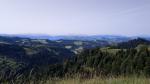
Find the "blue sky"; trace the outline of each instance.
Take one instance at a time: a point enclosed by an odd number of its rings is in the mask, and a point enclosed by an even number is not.
[[[59,35],[78,34],[95,35],[97,34],[101,35],[105,34],[114,35],[124,35],[129,36],[146,35],[150,35],[150,0],[0,0],[0,33],[3,34],[42,34]]]

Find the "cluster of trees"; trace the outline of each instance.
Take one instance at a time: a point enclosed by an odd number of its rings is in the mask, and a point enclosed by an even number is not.
[[[148,76],[150,76],[150,52],[147,47],[147,46],[142,45],[138,47],[138,49],[133,48],[129,49],[121,49],[116,53],[110,53],[109,50],[104,52],[99,48],[91,50],[87,50],[83,52],[78,56],[73,59],[75,60],[70,61],[65,64],[67,74],[68,73],[79,73],[89,75],[93,74],[100,75],[128,75],[135,74],[139,75],[142,74]]]

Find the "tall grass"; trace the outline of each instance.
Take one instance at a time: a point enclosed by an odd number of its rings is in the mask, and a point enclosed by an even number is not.
[[[150,84],[150,78],[147,78],[143,76],[138,77],[136,76],[132,76],[126,77],[120,76],[122,77],[106,77],[108,78],[104,77],[106,78],[101,77],[85,78],[76,77],[72,78],[68,77],[64,78],[52,78],[39,80],[35,80],[31,79],[27,80],[25,78],[21,79],[18,79],[10,81],[4,81],[0,83],[1,84]]]
[[[89,79],[81,79],[77,78],[71,79],[68,78],[68,79],[57,80],[52,82],[53,81],[48,80],[45,84],[150,84],[150,79],[149,78],[141,77],[124,77],[112,78],[114,77],[107,78],[103,79],[105,78],[96,77],[95,78]]]

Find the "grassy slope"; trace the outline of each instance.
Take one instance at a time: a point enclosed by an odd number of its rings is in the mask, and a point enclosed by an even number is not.
[[[42,84],[150,84],[150,79],[149,78],[139,77],[126,77],[112,78],[108,78],[104,79],[96,77],[97,78],[89,79],[81,79],[77,78],[71,79],[63,79],[59,80],[59,79],[56,81],[49,80],[44,83],[43,83],[42,82],[38,84]],[[33,84],[32,82],[31,84]]]
[[[129,76],[131,77],[118,77],[116,78],[112,77],[106,78],[96,77],[89,79],[82,79],[78,77],[76,78],[66,78],[62,79],[56,78],[51,79],[47,80],[49,79],[43,81],[41,80],[35,80],[33,83],[33,81],[29,79],[30,80],[19,80],[19,79],[14,81],[8,82],[9,81],[1,82],[0,83],[1,84],[150,84],[150,78],[142,77],[144,76],[139,77],[133,76]]]

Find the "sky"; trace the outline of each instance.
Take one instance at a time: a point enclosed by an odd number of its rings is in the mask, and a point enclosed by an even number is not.
[[[72,35],[70,34],[78,35],[82,34],[83,35],[123,35],[130,36],[145,35],[149,35],[150,37],[150,0],[0,0],[0,34],[39,34],[60,35]]]

